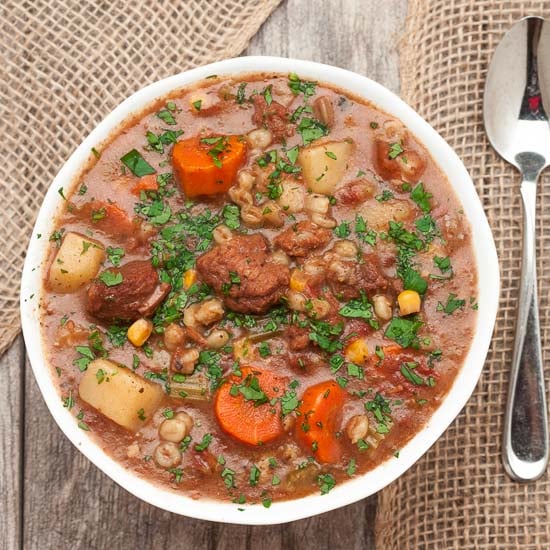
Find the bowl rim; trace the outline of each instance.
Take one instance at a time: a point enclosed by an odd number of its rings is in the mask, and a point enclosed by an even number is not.
[[[182,72],[148,85],[131,95],[106,116],[70,156],[50,185],[39,212],[30,241],[22,275],[20,301],[22,328],[31,367],[47,407],[61,430],[86,457],[119,485],[143,501],[165,510],[194,518],[228,523],[258,525],[278,524],[305,518],[350,504],[374,494],[402,475],[431,447],[460,412],[471,395],[481,374],[497,314],[500,283],[497,253],[489,225],[473,183],[466,169],[455,152],[435,130],[398,96],[373,80],[348,70],[310,61],[268,56],[248,56],[229,59]],[[97,442],[78,427],[73,415],[63,406],[49,366],[44,355],[44,342],[35,336],[40,333],[38,297],[42,279],[42,263],[46,260],[47,238],[40,240],[38,234],[49,235],[63,200],[58,192],[59,187],[72,188],[76,178],[89,161],[92,147],[106,140],[133,114],[141,112],[149,104],[175,90],[189,86],[212,75],[228,76],[255,72],[278,73],[297,73],[302,77],[333,85],[370,102],[376,107],[401,120],[425,147],[447,177],[471,224],[472,240],[478,271],[478,320],[472,343],[463,365],[444,399],[423,428],[400,450],[399,458],[390,458],[372,470],[338,485],[327,495],[315,494],[293,500],[274,502],[268,510],[261,505],[241,505],[210,499],[194,499],[146,480],[126,469],[103,451]]]

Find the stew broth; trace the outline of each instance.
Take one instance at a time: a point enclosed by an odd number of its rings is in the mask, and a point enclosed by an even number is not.
[[[214,77],[172,96],[129,122],[96,154],[97,158],[71,190],[60,191],[67,200],[51,237],[50,261],[44,274],[42,332],[63,402],[106,452],[141,476],[191,496],[269,505],[274,500],[295,498],[318,491],[322,493],[389,460],[399,460],[399,449],[424,426],[451,386],[469,348],[477,317],[477,274],[468,223],[448,181],[423,146],[396,119],[342,90],[289,75],[256,74],[234,79]]]

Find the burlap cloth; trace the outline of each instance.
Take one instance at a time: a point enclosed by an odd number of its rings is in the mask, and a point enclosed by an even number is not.
[[[550,15],[550,2],[542,0],[508,2],[492,0],[411,0],[405,33],[400,45],[402,96],[430,122],[455,149],[469,170],[481,198],[495,237],[500,262],[502,283],[501,302],[491,349],[477,390],[463,412],[434,447],[407,473],[381,493],[377,518],[377,547],[384,550],[412,548],[511,549],[550,548],[550,478],[548,474],[538,482],[526,485],[511,482],[505,475],[500,460],[502,426],[513,340],[514,318],[519,278],[521,239],[521,213],[518,190],[518,174],[491,151],[482,126],[482,93],[489,60],[503,33],[519,18],[526,15]],[[541,180],[538,200],[538,264],[540,308],[546,378],[550,380],[550,175],[548,171]]]
[[[0,356],[20,330],[18,306],[20,275],[29,236],[45,190],[69,155],[89,132],[124,98],[149,83],[192,67],[239,55],[280,0],[143,0],[123,1],[79,0],[1,0],[0,5],[0,193],[2,200],[0,211]]]

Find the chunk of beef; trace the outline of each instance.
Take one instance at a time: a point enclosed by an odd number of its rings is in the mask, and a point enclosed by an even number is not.
[[[275,244],[290,256],[297,257],[304,257],[310,254],[312,251],[325,246],[330,240],[332,235],[330,230],[319,226],[309,221],[302,221],[290,227],[276,237]]]
[[[334,295],[338,298],[345,301],[359,297],[361,289],[369,296],[388,288],[388,282],[381,274],[375,258],[365,257],[364,263],[360,263],[355,260],[336,259],[330,262],[327,268],[326,278],[329,286]]]
[[[416,183],[426,168],[426,160],[419,152],[415,150],[412,143],[407,130],[402,124],[396,121],[386,121],[377,133],[375,140],[375,153],[378,172],[383,179],[390,180],[397,180],[412,183]]]
[[[258,314],[264,313],[281,298],[289,284],[289,270],[286,266],[272,262],[267,243],[263,236],[256,234],[248,236],[237,236],[225,243],[216,246],[211,250],[199,257],[197,261],[197,269],[203,281],[212,287],[228,307],[236,312]]]
[[[332,128],[335,119],[334,114],[334,109],[333,104],[329,96],[321,96],[316,98],[312,105],[313,109],[313,113],[315,117],[323,123],[329,128]]]
[[[361,204],[365,201],[373,196],[377,188],[377,183],[366,178],[359,178],[347,183],[336,192],[335,197],[338,204],[347,206],[351,205],[355,206]]]
[[[295,325],[291,325],[286,328],[285,336],[287,341],[288,347],[291,351],[301,351],[305,349],[309,346],[310,339],[309,338],[309,332],[307,328],[303,328]]]
[[[89,313],[100,319],[108,321],[120,320],[129,321],[145,316],[151,316],[170,290],[170,285],[166,283],[159,284],[159,276],[149,260],[130,262],[118,268],[108,270],[113,273],[121,273],[122,281],[119,285],[108,286],[99,278],[94,280],[88,287],[86,297],[86,308]]]
[[[274,100],[268,105],[263,95],[258,94],[253,96],[254,109],[254,113],[252,117],[252,122],[259,127],[265,127],[271,131],[274,141],[281,141],[288,137],[291,137],[295,132],[295,125],[289,122],[289,112],[284,106]]]

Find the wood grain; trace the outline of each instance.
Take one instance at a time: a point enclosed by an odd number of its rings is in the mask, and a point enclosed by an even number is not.
[[[0,496],[0,548],[12,549],[20,547],[22,522],[21,505],[23,461],[23,435],[24,366],[24,349],[23,340],[20,335],[15,341],[0,362]]]
[[[53,421],[40,395],[29,365],[25,366],[22,344],[20,338],[0,361],[0,431],[2,446],[0,457],[0,548],[8,550],[22,548],[35,550],[60,549],[101,549],[172,548],[189,549],[202,548],[226,550],[244,549],[365,549],[374,548],[373,530],[376,496],[336,511],[284,525],[257,527],[236,526],[190,519],[159,510],[140,501],[119,487],[84,458],[62,434]],[[406,14],[406,0],[336,0],[311,2],[288,0],[279,7],[264,25],[247,50],[246,54],[288,56],[334,64],[367,75],[397,92],[398,86],[397,57],[395,43]]]

